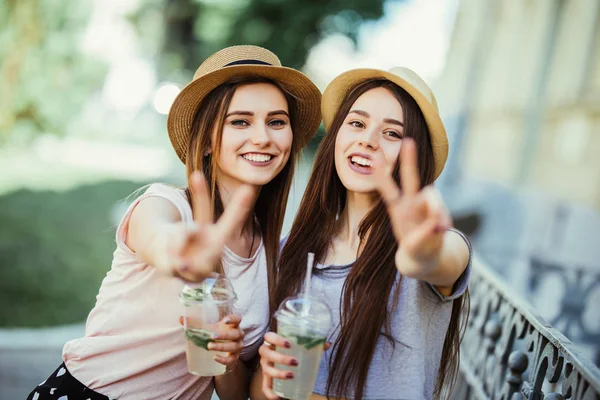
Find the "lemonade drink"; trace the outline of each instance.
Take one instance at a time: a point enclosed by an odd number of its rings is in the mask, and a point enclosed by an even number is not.
[[[227,357],[227,353],[208,350],[208,343],[217,341],[212,336],[219,331],[219,322],[233,311],[233,303],[236,298],[235,294],[228,280],[222,276],[216,275],[206,279],[197,287],[184,286],[180,298],[184,306],[184,332],[186,357],[189,372],[199,376],[212,376],[221,375],[226,372],[226,366],[217,362],[214,357],[219,354]]]
[[[279,396],[283,398],[298,400],[308,399],[313,390],[331,321],[331,314],[329,308],[323,302],[311,297],[303,296],[285,299],[276,314],[279,335],[287,339],[292,344],[290,349],[278,347],[277,351],[283,354],[292,356],[298,360],[298,366],[292,366],[276,364],[276,369],[293,371],[294,379],[273,379],[273,391]]]

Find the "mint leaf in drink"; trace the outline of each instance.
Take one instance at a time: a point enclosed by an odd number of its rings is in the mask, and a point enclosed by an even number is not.
[[[204,348],[204,349],[208,350],[208,343],[215,341],[212,338],[210,333],[203,331],[194,332],[186,328],[185,333],[186,338],[194,343],[198,347]]]
[[[311,349],[318,345],[323,344],[326,342],[326,338],[324,337],[306,336],[296,336],[296,341],[298,345],[302,345],[303,346],[307,349]]]
[[[297,334],[298,330],[288,327],[281,327],[279,330],[279,334],[284,337],[289,339],[298,345],[303,346],[307,349],[311,349],[318,345],[325,344],[326,342],[326,337],[323,337],[322,334],[309,330],[303,329],[300,331],[305,334]]]
[[[182,292],[181,294],[183,299],[185,300],[192,301],[202,301],[204,298],[203,288],[190,288],[186,286]]]

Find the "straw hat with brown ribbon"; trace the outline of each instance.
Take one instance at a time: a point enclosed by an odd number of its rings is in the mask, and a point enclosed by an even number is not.
[[[416,102],[424,116],[430,135],[433,150],[436,179],[442,173],[448,154],[448,140],[445,128],[441,119],[435,97],[428,85],[413,71],[404,67],[397,67],[387,71],[372,69],[356,69],[345,72],[335,78],[326,88],[323,95],[321,108],[325,129],[329,132],[332,122],[346,96],[358,85],[368,80],[377,79],[384,79],[390,81],[405,90]]]
[[[301,147],[305,146],[316,132],[321,121],[320,108],[321,93],[308,77],[296,70],[282,66],[277,56],[268,50],[258,46],[246,45],[240,45],[223,49],[209,57],[198,67],[191,82],[185,86],[176,98],[169,112],[167,123],[167,128],[170,140],[179,158],[185,163],[191,132],[192,124],[199,104],[211,91],[235,77],[254,76],[266,78],[278,83],[296,99],[297,107],[296,113],[299,128],[293,134],[299,138],[298,142]]]

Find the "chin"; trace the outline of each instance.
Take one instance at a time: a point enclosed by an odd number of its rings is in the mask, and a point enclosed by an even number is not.
[[[239,180],[247,184],[258,186],[263,186],[267,184],[273,180],[277,175],[277,174],[250,174],[247,176],[241,176]]]
[[[364,194],[372,193],[377,191],[376,185],[373,183],[365,180],[357,179],[345,179],[340,177],[341,182],[346,189],[348,191],[357,193]]]

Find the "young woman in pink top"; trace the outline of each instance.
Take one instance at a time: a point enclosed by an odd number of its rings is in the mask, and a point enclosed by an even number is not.
[[[88,317],[85,337],[68,342],[63,349],[63,363],[51,376],[32,391],[27,399],[95,400],[210,399],[214,387],[221,399],[247,399],[249,382],[254,360],[269,322],[269,291],[279,250],[279,239],[297,154],[315,133],[320,122],[320,92],[309,79],[296,70],[283,67],[273,53],[257,46],[235,46],[217,52],[200,65],[192,82],[185,87],[174,102],[168,117],[168,133],[177,155],[186,166],[189,190],[155,183],[129,207],[117,230],[117,244],[111,269],[102,283],[95,306]],[[217,268],[228,276],[238,296],[234,309],[242,315],[230,315],[222,323],[226,328],[219,335],[220,343],[209,343],[209,350],[229,352],[229,357],[214,357],[217,361],[230,367],[231,372],[217,377],[200,377],[188,373],[185,352],[185,339],[179,320],[182,310],[178,296],[186,280],[199,281]]]

